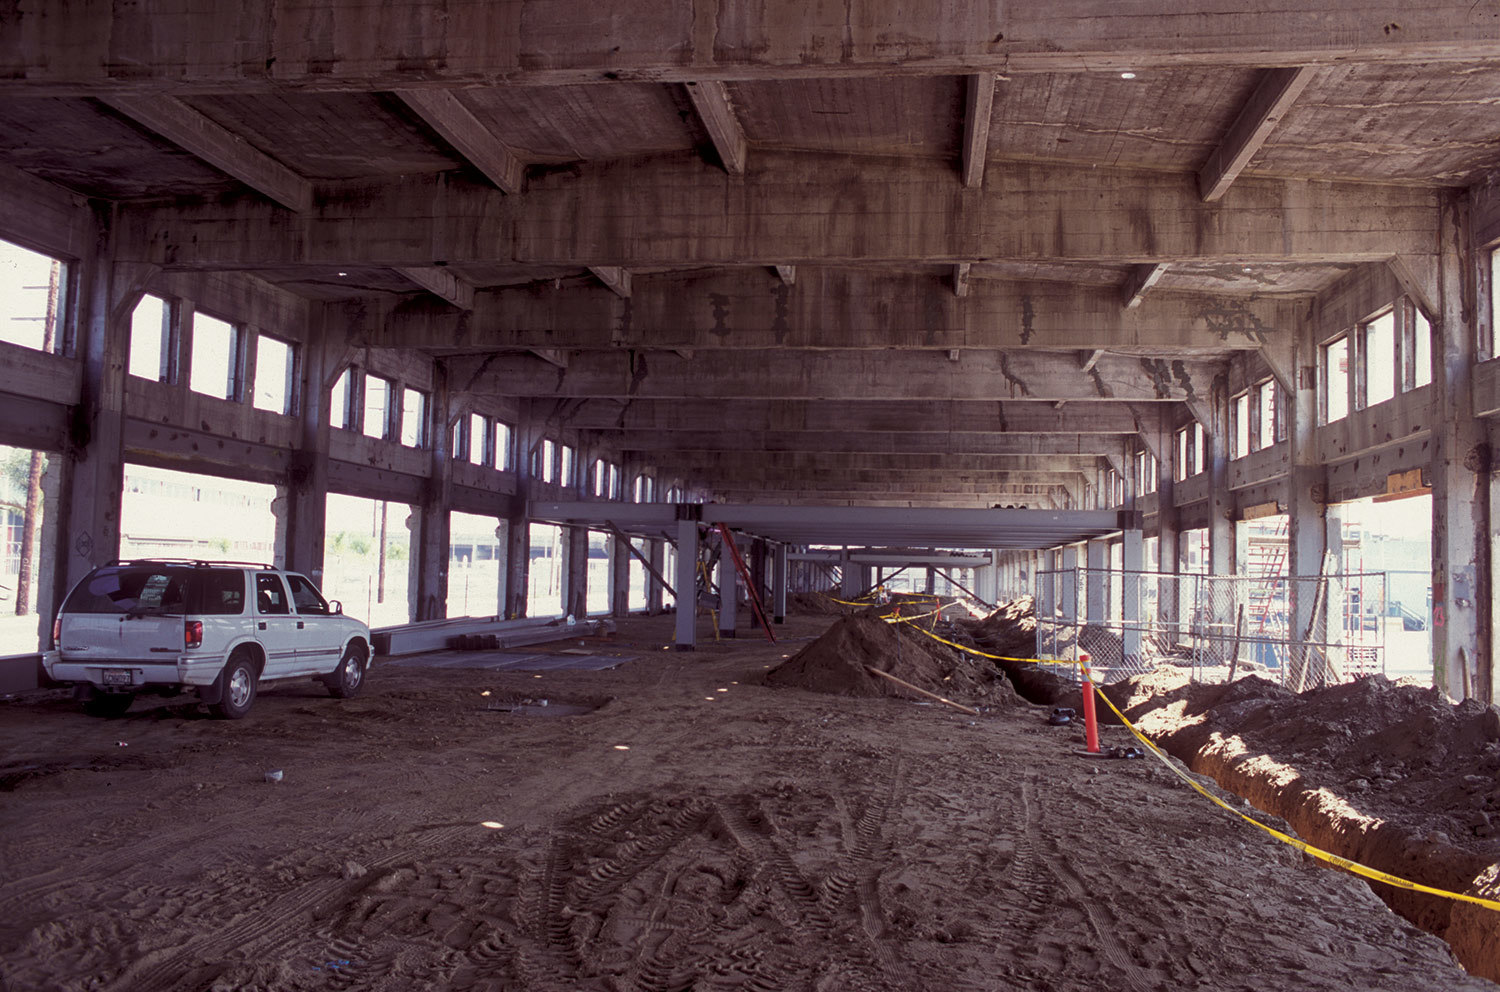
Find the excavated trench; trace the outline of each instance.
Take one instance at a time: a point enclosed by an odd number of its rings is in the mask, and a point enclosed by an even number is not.
[[[1335,855],[1422,885],[1500,901],[1500,841],[1490,823],[1490,806],[1500,806],[1500,788],[1490,793],[1500,761],[1500,710],[1477,703],[1450,704],[1433,692],[1374,679],[1296,695],[1257,677],[1226,686],[1191,685],[1183,674],[1141,677],[1109,686],[1105,693],[1147,737],[1194,772],[1207,776],[1264,812],[1284,819],[1303,840]],[[1469,973],[1500,982],[1500,913],[1474,904],[1370,881],[1371,889],[1401,917],[1446,941]],[[1020,664],[1003,665],[1023,699],[1048,706],[1078,706],[1077,686]],[[1424,787],[1413,783],[1409,775],[1428,775]],[[1324,724],[1331,711],[1345,718]],[[1119,722],[1101,706],[1108,722]]]

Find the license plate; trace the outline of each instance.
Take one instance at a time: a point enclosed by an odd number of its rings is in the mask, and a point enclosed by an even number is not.
[[[127,686],[133,684],[133,674],[131,670],[125,669],[105,669],[102,673],[102,681],[104,685],[123,685]]]

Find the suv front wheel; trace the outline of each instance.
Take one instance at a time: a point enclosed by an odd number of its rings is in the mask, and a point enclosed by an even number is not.
[[[257,679],[254,664],[247,652],[237,650],[228,661],[222,675],[222,689],[220,701],[210,707],[215,716],[227,719],[239,719],[247,715],[255,700]]]
[[[339,698],[349,698],[357,695],[362,687],[365,661],[365,650],[361,644],[354,642],[347,647],[340,661],[338,669],[325,678],[325,682],[331,694]]]

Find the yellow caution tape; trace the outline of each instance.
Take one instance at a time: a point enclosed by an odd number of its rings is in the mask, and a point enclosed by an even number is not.
[[[1131,733],[1139,741],[1176,776],[1209,801],[1285,843],[1314,858],[1368,879],[1402,889],[1471,903],[1500,912],[1500,901],[1493,900],[1416,883],[1331,853],[1271,827],[1240,811],[1211,793],[1182,770],[1157,746],[1135,727],[1093,681],[1087,666],[1079,661],[1007,657],[988,653],[949,641],[917,626],[917,630],[933,639],[967,653],[991,659],[1039,664],[1081,665],[1085,681]],[[889,622],[907,622],[905,618],[887,618]]]
[[[1471,903],[1500,912],[1500,901],[1492,900],[1415,883],[1328,852],[1273,828],[1238,810],[1211,793],[1172,762],[1169,757],[1134,726],[1092,680],[1085,667],[1085,679],[1099,697],[1141,743],[1171,771],[1209,801],[1278,839],[1317,859],[1368,879],[1403,889]]]
[[[1019,662],[1033,664],[1047,664],[1076,666],[1082,663],[1078,661],[1065,659],[1045,659],[1002,656],[986,652],[950,641],[920,627],[916,625],[915,629],[932,639],[966,653],[976,656],[997,660]],[[887,622],[898,622],[907,623],[920,618],[886,617]]]

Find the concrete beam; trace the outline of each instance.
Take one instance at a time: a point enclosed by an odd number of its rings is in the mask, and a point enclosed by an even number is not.
[[[443,300],[462,311],[471,311],[474,307],[475,290],[473,285],[460,278],[445,268],[429,266],[430,267],[402,267],[398,271],[420,288]]]
[[[589,271],[607,288],[618,297],[628,299],[632,296],[632,282],[631,273],[626,269],[620,266],[590,266]]]
[[[1123,306],[1127,311],[1139,307],[1146,293],[1155,286],[1166,272],[1168,267],[1166,263],[1152,263],[1134,266],[1121,291]]]
[[[511,149],[495,135],[463,104],[455,93],[434,89],[409,90],[401,89],[396,95],[471,164],[504,193],[515,194],[521,192],[523,179],[523,164]]]
[[[254,147],[242,138],[177,99],[165,96],[137,97],[118,95],[104,101],[113,109],[145,126],[179,147],[263,194],[276,203],[295,212],[305,212],[312,206],[313,184]]]
[[[708,8],[686,3],[642,6],[630,0],[565,0],[455,6],[442,0],[418,0],[388,9],[350,0],[303,6],[272,0],[246,0],[231,17],[210,0],[148,0],[126,6],[100,3],[17,7],[0,48],[0,79],[13,91],[53,95],[106,92],[263,92],[275,87],[309,90],[395,89],[403,87],[594,84],[604,80],[668,82],[760,78],[1106,71],[1194,65],[1214,68],[1383,61],[1488,60],[1500,57],[1500,38],[1475,26],[1472,0],[1445,0],[1401,11],[1399,24],[1346,0],[1311,0],[1214,15],[1197,4],[1142,9],[1096,0],[1062,0],[1045,4],[963,4],[936,16],[925,6],[878,0],[852,10],[818,4],[771,7],[755,0],[722,0]]]
[[[1261,80],[1222,140],[1198,174],[1200,190],[1205,201],[1217,201],[1223,196],[1260,149],[1282,117],[1309,83],[1315,70],[1309,66],[1264,69]]]
[[[784,452],[941,453],[951,455],[1072,456],[1123,457],[1124,435],[1018,435],[993,433],[924,431],[915,428],[908,432],[794,431],[657,431],[601,432],[599,437],[602,443],[626,455],[638,453],[647,458],[656,453],[703,451]]]
[[[721,164],[728,173],[741,176],[745,171],[747,152],[746,138],[733,109],[725,84],[715,79],[686,83],[688,95],[715,147]]]
[[[632,398],[628,400],[587,400],[561,418],[560,425],[570,429],[639,432],[722,430],[729,423],[745,431],[827,431],[847,433],[914,433],[1036,435],[1040,434],[1133,435],[1137,429],[1128,404],[1100,402],[1076,405],[1058,412],[1050,403],[929,400],[895,402],[868,398],[839,402],[819,402],[808,400],[717,400],[694,402]]]
[[[1098,456],[1076,455],[967,455],[959,458],[944,452],[933,452],[904,454],[838,451],[824,452],[798,452],[698,451],[690,452],[657,453],[655,462],[658,467],[689,474],[711,475],[738,472],[835,473],[853,471],[925,472],[957,477],[992,473],[1075,474],[1093,471],[1097,466]]]
[[[467,351],[539,347],[705,349],[811,348],[930,349],[977,348],[1102,350],[1183,356],[1255,349],[1288,337],[1300,305],[1297,300],[1157,293],[1130,309],[1122,309],[1118,292],[1107,286],[964,279],[960,262],[951,287],[929,274],[801,266],[796,293],[779,286],[764,268],[737,267],[714,270],[636,275],[630,279],[630,303],[590,287],[538,285],[477,292],[472,313],[458,312],[429,299],[361,299],[348,305],[360,346]]]
[[[963,183],[966,188],[977,188],[983,185],[988,149],[996,81],[994,74],[990,73],[971,74],[967,79],[962,166]]]
[[[944,353],[843,351],[800,354],[770,350],[747,352],[733,366],[687,360],[673,353],[582,352],[574,356],[566,370],[552,369],[531,356],[506,355],[449,359],[456,380],[467,382],[469,391],[512,397],[563,397],[856,400],[874,396],[913,399],[1096,401],[1106,396],[1128,401],[1180,401],[1208,388],[1219,366],[1203,361],[1171,361],[1106,355],[1085,375],[1070,355],[1037,352],[965,351],[962,362],[950,362]]]
[[[1192,175],[1023,161],[990,162],[983,190],[965,190],[940,161],[763,151],[744,177],[732,177],[688,154],[588,164],[531,178],[526,197],[509,197],[457,174],[426,174],[320,188],[307,215],[248,200],[122,206],[122,244],[137,246],[128,260],[153,262],[171,268],[251,268],[269,265],[405,265],[508,263],[553,266],[629,265],[633,268],[912,261],[951,263],[980,259],[1162,262],[1193,259],[1247,264],[1257,260],[1355,262],[1432,253],[1438,203],[1433,189],[1366,183],[1241,179],[1219,202],[1203,203]]]

